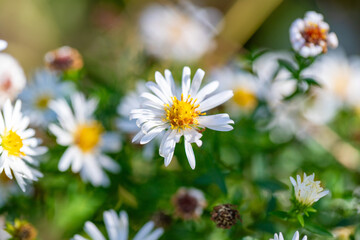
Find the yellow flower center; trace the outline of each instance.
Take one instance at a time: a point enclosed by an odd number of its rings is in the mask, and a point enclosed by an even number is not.
[[[18,157],[22,156],[26,156],[25,155],[22,151],[21,153],[21,149],[23,146],[23,141],[17,133],[11,130],[10,129],[3,137],[2,135],[2,139],[1,146],[2,146],[4,150],[8,151],[8,154],[11,155]]]
[[[44,96],[39,96],[36,101],[36,103],[35,103],[38,108],[43,110],[47,108],[49,101],[50,103],[51,97],[52,96],[46,95],[42,95]]]
[[[94,122],[87,124],[81,125],[75,133],[75,142],[78,147],[84,152],[88,152],[93,150],[98,144],[100,142],[102,131],[103,133],[103,127],[98,122],[94,121]]]
[[[254,93],[244,88],[239,88],[234,91],[234,95],[233,100],[237,105],[243,108],[251,110],[252,109],[254,109],[257,103],[257,99]]]
[[[163,120],[170,123],[172,129],[181,129],[190,128],[194,125],[198,124],[198,120],[197,119],[199,115],[205,115],[205,113],[201,113],[197,108],[199,107],[199,104],[195,105],[196,101],[196,99],[194,100],[189,94],[186,100],[185,101],[182,94],[181,99],[182,100],[179,100],[175,97],[172,98],[173,102],[171,106],[169,104],[165,104],[164,107],[166,114],[166,118]]]

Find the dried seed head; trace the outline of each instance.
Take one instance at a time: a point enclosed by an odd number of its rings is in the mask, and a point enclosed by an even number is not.
[[[177,192],[172,198],[172,202],[175,208],[175,215],[185,220],[194,219],[200,217],[203,211],[203,209],[207,204],[203,194],[200,190],[192,188],[188,189],[184,188],[180,188]]]
[[[45,59],[45,63],[47,67],[53,70],[61,71],[74,70],[78,70],[82,68],[83,66],[83,60],[81,55],[76,49],[66,46],[62,47],[54,50],[47,53],[46,54],[44,58]]]
[[[229,204],[222,204],[224,205],[219,205],[214,207],[212,212],[211,213],[211,220],[215,222],[218,228],[229,229],[234,225],[235,225],[238,220],[240,220],[240,215],[235,205]]]
[[[161,228],[165,228],[169,227],[172,223],[172,219],[171,216],[162,211],[158,211],[153,215],[152,220],[155,224],[156,227]]]

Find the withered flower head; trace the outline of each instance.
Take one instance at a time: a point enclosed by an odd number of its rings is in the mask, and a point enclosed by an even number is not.
[[[193,188],[189,188],[189,189],[181,187],[177,192],[172,198],[172,202],[175,208],[175,215],[185,220],[194,219],[195,219],[201,216],[204,207],[206,207],[207,203],[204,196],[203,192],[197,189]]]
[[[46,53],[44,58],[46,66],[52,70],[63,71],[74,70],[78,70],[82,68],[83,66],[83,60],[81,54],[75,49],[68,46],[64,46],[57,49],[50,51]]]
[[[171,216],[162,211],[158,211],[153,215],[152,220],[155,224],[156,227],[162,228],[166,228],[170,226],[172,222],[172,220]]]
[[[224,205],[219,205],[214,207],[212,212],[211,213],[211,220],[215,222],[218,228],[229,229],[234,225],[235,225],[238,220],[240,220],[240,215],[235,205],[229,204],[222,204]]]
[[[17,240],[35,240],[37,236],[37,231],[34,227],[34,226],[27,222],[16,219],[14,223],[14,225],[8,224],[7,225],[6,230],[12,237],[12,239]]]

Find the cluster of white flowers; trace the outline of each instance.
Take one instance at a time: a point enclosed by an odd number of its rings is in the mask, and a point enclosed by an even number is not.
[[[305,15],[304,19],[298,19],[294,21],[290,28],[290,39],[294,50],[304,57],[316,56],[322,53],[326,53],[328,48],[328,47],[335,48],[338,46],[338,40],[336,34],[332,32],[329,34],[329,25],[323,21],[323,15],[312,11],[308,11]]]
[[[300,175],[297,175],[297,180],[293,179],[295,178],[290,177],[291,182],[294,186],[295,198],[299,204],[303,205],[304,206],[310,206],[316,202],[321,198],[329,194],[329,191],[322,188],[320,184],[320,181],[314,181],[315,175],[314,173],[308,177],[305,172],[302,180]]]
[[[108,240],[129,240],[128,225],[129,225],[128,220],[128,216],[126,212],[122,211],[118,214],[114,210],[110,210],[103,213],[104,221],[108,235]],[[162,236],[163,232],[163,228],[154,228],[155,226],[154,222],[150,221],[150,222],[146,223],[134,237],[133,240],[157,240]],[[89,235],[90,239],[95,240],[103,240],[107,239],[93,223],[88,221],[85,224],[84,228],[85,232]],[[85,238],[79,235],[75,235],[72,240],[86,240],[89,238]]]

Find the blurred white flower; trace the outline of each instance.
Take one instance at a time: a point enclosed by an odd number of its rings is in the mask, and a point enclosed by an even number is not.
[[[271,240],[284,240],[284,238],[281,232],[279,234],[275,233],[274,236],[274,238],[269,239]],[[297,231],[296,231],[292,239],[293,240],[299,240],[300,238],[299,232]],[[301,239],[303,240],[307,240],[307,236],[306,235]]]
[[[142,14],[140,20],[140,33],[146,49],[152,55],[161,59],[171,59],[181,61],[189,61],[196,60],[215,45],[213,39],[217,32],[217,28],[221,15],[216,9],[210,8],[200,8],[193,5],[187,1],[181,1],[179,5],[167,5],[153,4],[146,8]]]
[[[7,48],[8,44],[5,40],[1,40],[0,38],[0,51],[2,51]]]
[[[70,95],[75,92],[75,87],[72,83],[68,82],[60,82],[59,76],[53,72],[44,69],[36,72],[31,83],[26,87],[19,97],[23,102],[25,108],[24,113],[29,116],[32,124],[38,126],[47,127],[49,123],[56,119],[56,115],[53,111],[49,109],[49,103],[53,100],[60,98],[64,98]]]
[[[143,100],[141,109],[131,110],[130,119],[137,119],[137,123],[140,129],[139,133],[134,137],[133,142],[136,142],[140,140],[140,144],[146,144],[163,132],[165,132],[163,136],[159,151],[160,156],[164,157],[165,166],[169,165],[173,157],[176,144],[179,142],[181,137],[184,136],[185,151],[191,168],[195,169],[195,157],[191,143],[196,143],[199,147],[202,145],[200,129],[208,128],[219,131],[229,131],[234,128],[229,124],[235,123],[229,118],[229,114],[205,115],[207,111],[220,105],[228,100],[233,96],[233,92],[230,90],[211,95],[218,88],[219,82],[211,82],[201,89],[200,86],[205,73],[202,69],[198,69],[194,76],[193,80],[191,83],[190,68],[184,66],[182,78],[182,89],[177,89],[170,70],[165,70],[165,78],[158,72],[155,73],[155,79],[156,83],[149,81],[146,85],[152,93],[146,92],[141,95]]]
[[[290,28],[290,40],[292,44],[293,49],[297,52],[304,57],[316,56],[322,53],[326,53],[328,48],[328,47],[335,48],[338,46],[338,40],[336,34],[332,32],[329,34],[329,25],[323,21],[323,15],[312,11],[308,11],[305,15],[304,19],[296,19],[292,24]]]
[[[103,240],[107,239],[112,240],[129,240],[128,225],[129,225],[128,220],[128,216],[126,212],[122,211],[118,214],[114,210],[104,211],[103,215],[104,221],[108,235],[108,238],[105,238],[104,236],[100,231],[92,222],[88,221],[85,223],[84,230],[92,240]],[[162,236],[163,232],[163,228],[154,228],[155,226],[154,222],[150,221],[150,222],[146,223],[134,237],[133,240],[157,240]],[[89,238],[85,238],[79,235],[75,235],[72,240],[86,240]]]
[[[253,111],[257,105],[259,98],[261,98],[260,94],[261,90],[260,80],[254,75],[248,72],[242,70],[234,66],[230,66],[226,67],[220,68],[211,72],[210,79],[214,81],[221,80],[220,90],[230,89],[234,91],[234,96],[229,101],[225,103],[226,108],[232,115],[237,116],[242,113],[247,113]]]
[[[13,179],[13,174],[23,192],[26,185],[25,179],[31,181],[37,181],[39,177],[43,176],[40,172],[29,166],[27,164],[38,165],[38,162],[32,157],[35,156],[40,155],[46,152],[46,148],[37,146],[39,145],[38,139],[34,138],[35,132],[33,129],[28,128],[29,122],[30,122],[28,117],[24,117],[21,112],[21,100],[17,101],[14,108],[9,100],[7,100],[0,115],[0,152],[1,156],[0,161],[0,173],[4,171],[8,178]]]
[[[74,173],[80,172],[81,177],[85,182],[89,181],[95,186],[108,186],[110,182],[108,177],[103,169],[116,173],[120,171],[120,166],[112,159],[102,152],[115,152],[119,150],[121,146],[120,140],[118,135],[113,133],[105,133],[102,124],[94,119],[93,114],[97,106],[97,100],[94,99],[86,100],[84,95],[80,93],[76,93],[71,98],[73,111],[64,99],[60,99],[50,102],[49,106],[57,114],[60,125],[50,124],[49,129],[57,137],[57,143],[63,146],[69,146],[61,158],[58,167],[60,171],[66,171],[71,166]]]
[[[145,85],[145,81],[138,81],[135,91],[131,91],[123,98],[118,106],[117,111],[120,116],[117,120],[117,126],[122,132],[134,135],[139,132],[139,128],[136,123],[136,120],[132,119],[131,121],[129,118],[131,110],[141,108],[141,100],[140,95],[144,92],[148,91]],[[161,136],[158,136],[152,141],[145,145],[143,151],[143,157],[148,160],[150,160],[153,158],[156,146],[159,146],[161,141]]]
[[[321,88],[313,88],[310,99],[307,102],[306,108],[304,110],[304,116],[313,123],[318,124],[325,124],[329,122],[333,119],[340,108],[346,106],[357,108],[360,106],[360,95],[358,91],[360,87],[360,58],[356,57],[352,58],[347,58],[343,52],[339,51],[335,51],[326,55],[322,56],[308,69],[303,74],[315,79],[321,84]]]
[[[4,53],[0,53],[0,107],[4,104],[7,99],[14,100],[23,89],[26,83],[26,78],[22,68],[17,61],[13,57],[8,54]]]
[[[175,214],[179,217],[185,220],[198,218],[202,215],[203,211],[203,210],[207,205],[207,203],[204,195],[203,192],[195,188],[189,188],[181,187],[172,198],[172,202],[175,208]]]
[[[301,97],[297,97],[288,101],[284,101],[284,98],[290,96],[296,89],[297,85],[297,81],[293,79],[290,73],[282,68],[279,68],[278,60],[281,59],[293,64],[294,64],[290,54],[281,52],[271,52],[263,55],[254,62],[253,69],[254,73],[258,76],[260,84],[257,85],[260,87],[259,95],[267,104],[268,108],[272,114],[272,120],[266,125],[265,129],[270,131],[270,139],[275,143],[283,143],[289,141],[293,136],[302,137],[304,132],[304,119],[301,110],[305,100]]]
[[[314,173],[308,177],[305,172],[302,180],[300,176],[301,175],[297,175],[297,182],[294,178],[290,177],[291,182],[294,187],[295,197],[298,203],[304,206],[310,206],[321,198],[329,194],[329,191],[322,188],[320,184],[320,181],[314,181],[315,174]]]

